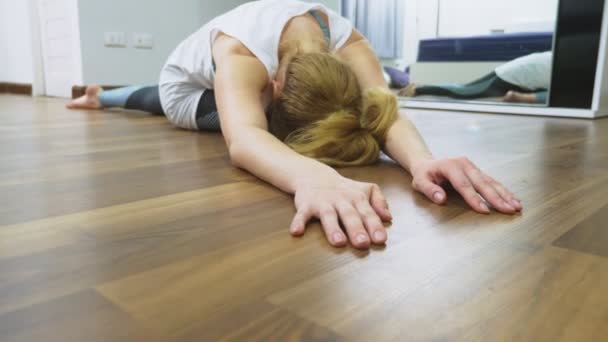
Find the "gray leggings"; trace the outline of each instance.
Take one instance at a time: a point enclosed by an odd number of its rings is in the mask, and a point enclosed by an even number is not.
[[[116,107],[134,110],[139,110],[160,115],[165,115],[164,111],[161,104],[158,86],[130,86],[102,92],[99,95],[99,101],[104,108]],[[218,113],[213,90],[209,89],[204,92],[197,107],[196,116],[196,122],[199,130],[214,131],[221,131]]]

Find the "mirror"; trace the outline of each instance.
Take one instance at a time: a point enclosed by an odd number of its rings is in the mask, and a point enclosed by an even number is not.
[[[406,2],[404,32],[404,64],[409,75],[409,84],[398,88],[400,96],[419,101],[429,101],[504,104],[545,107],[548,103],[553,61],[553,50],[559,0],[511,0],[414,0]]]

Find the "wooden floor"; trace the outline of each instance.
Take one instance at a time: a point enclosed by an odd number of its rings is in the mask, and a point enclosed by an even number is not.
[[[380,184],[389,200],[394,218],[387,246],[366,252],[330,248],[316,224],[299,240],[286,232],[294,211],[291,197],[230,166],[222,138],[216,134],[192,133],[173,128],[164,118],[140,113],[66,111],[61,100],[1,95],[0,100],[0,341],[203,341],[230,340],[389,341],[608,341],[608,120],[595,121],[422,111],[409,113],[438,157],[466,155],[524,199],[525,211],[520,216],[479,215],[467,209],[462,199],[452,194],[446,206],[438,207],[411,191],[409,175],[388,162],[377,166],[340,170],[346,176]]]

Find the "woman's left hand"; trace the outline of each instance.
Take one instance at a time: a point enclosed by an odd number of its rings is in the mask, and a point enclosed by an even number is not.
[[[477,212],[486,214],[491,212],[485,201],[499,211],[506,214],[513,214],[522,210],[521,202],[501,184],[483,172],[466,157],[438,160],[428,160],[418,163],[411,171],[413,178],[412,184],[414,189],[424,194],[436,204],[444,204],[447,198],[446,192],[440,185],[447,180],[458,191],[469,205]]]

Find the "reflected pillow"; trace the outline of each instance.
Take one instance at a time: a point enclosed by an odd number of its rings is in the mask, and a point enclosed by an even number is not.
[[[401,88],[406,87],[409,83],[409,73],[400,70],[393,67],[387,66],[384,67],[385,72],[389,75],[391,80],[390,85],[393,88]]]

